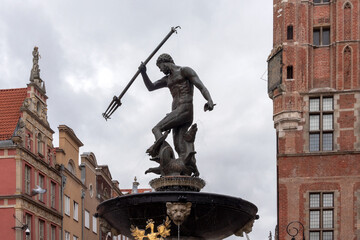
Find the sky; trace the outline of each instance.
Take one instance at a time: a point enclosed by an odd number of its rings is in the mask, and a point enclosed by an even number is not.
[[[197,89],[194,95],[194,121],[199,126],[195,142],[197,164],[201,177],[208,183],[202,191],[239,197],[256,204],[260,218],[254,223],[253,232],[248,235],[251,240],[266,239],[276,225],[276,170],[275,133],[272,117],[272,102],[267,93],[267,58],[272,48],[272,0],[249,1],[241,0],[108,0],[104,1],[82,0],[73,1],[65,0],[1,0],[0,17],[0,89],[23,88],[29,81],[34,46],[38,46],[41,57],[39,61],[41,79],[45,82],[48,99],[48,120],[54,132],[54,147],[58,146],[58,125],[64,124],[73,129],[76,135],[84,143],[79,152],[93,152],[99,165],[109,165],[113,179],[118,180],[121,188],[131,188],[134,177],[138,179],[141,188],[149,188],[148,181],[159,176],[152,174],[143,174],[150,167],[156,167],[156,163],[150,161],[145,151],[155,141],[151,130],[171,109],[171,94],[166,88],[151,92],[147,90],[140,76],[134,82],[122,99],[122,104],[108,121],[103,120],[102,114],[114,96],[118,96],[136,72],[141,62],[145,60],[174,25],[182,27],[164,45],[147,66],[148,75],[153,82],[163,76],[156,66],[156,59],[162,53],[169,53],[177,65],[193,67],[217,104],[212,112],[203,112],[203,106],[206,102]],[[238,239],[233,236],[226,239]]]

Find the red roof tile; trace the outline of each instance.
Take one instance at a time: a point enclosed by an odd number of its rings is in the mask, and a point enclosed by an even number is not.
[[[143,189],[144,188],[139,188],[138,190],[138,194],[139,193],[151,192],[152,190],[151,188],[147,188]],[[132,189],[120,189],[120,190],[124,195],[128,194],[132,194]]]
[[[6,89],[0,90],[0,140],[10,139],[15,129],[20,116],[20,109],[27,95],[27,88],[20,88],[16,89]]]

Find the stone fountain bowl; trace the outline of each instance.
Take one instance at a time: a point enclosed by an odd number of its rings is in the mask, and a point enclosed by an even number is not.
[[[171,236],[165,239],[178,239],[178,230],[180,230],[180,239],[199,239],[216,240],[223,239],[234,234],[244,227],[249,222],[255,219],[258,210],[255,205],[240,198],[217,194],[194,192],[173,191],[169,192],[154,192],[126,195],[111,199],[100,204],[97,208],[98,216],[103,218],[114,228],[120,233],[132,239],[130,229],[132,224],[140,229],[145,229],[147,219],[153,219],[155,222],[155,231],[157,226],[163,223],[167,215],[166,202],[192,202],[191,213],[180,227],[180,229],[171,221]]]

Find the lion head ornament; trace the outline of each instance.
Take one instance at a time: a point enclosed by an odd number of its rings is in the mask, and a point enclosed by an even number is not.
[[[191,202],[183,203],[175,203],[167,202],[166,204],[167,210],[167,214],[174,223],[179,226],[180,225],[184,222],[188,215],[189,216],[190,215],[192,203]]]

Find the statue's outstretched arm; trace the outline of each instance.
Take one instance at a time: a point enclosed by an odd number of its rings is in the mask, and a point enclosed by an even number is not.
[[[182,73],[184,77],[185,77],[197,87],[203,96],[208,102],[206,103],[204,107],[204,111],[210,110],[209,111],[213,110],[213,109],[215,105],[208,90],[202,82],[194,70],[189,67],[183,67],[182,69]]]
[[[145,85],[149,91],[152,91],[161,88],[166,87],[166,84],[165,77],[153,83],[148,76],[146,70],[147,70],[145,64],[142,63],[139,67],[140,72],[143,79]]]

